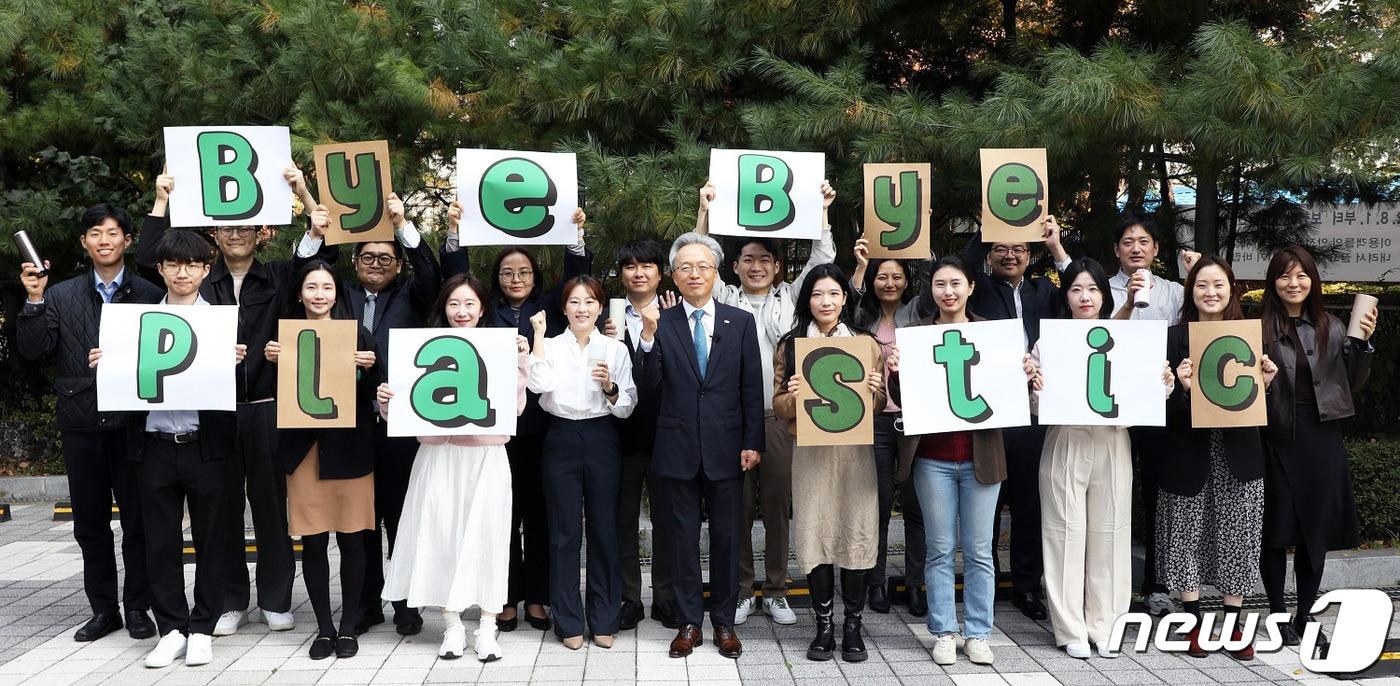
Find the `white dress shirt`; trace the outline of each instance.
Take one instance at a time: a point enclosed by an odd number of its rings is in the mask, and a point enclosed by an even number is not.
[[[625,306],[624,315],[624,322],[626,330],[634,344],[637,345],[640,341],[640,337],[643,321],[641,310],[636,309],[629,300]],[[654,304],[660,307],[659,298],[654,296],[652,300],[648,305]]]
[[[542,351],[538,348],[531,353],[527,382],[529,390],[539,394],[541,407],[552,415],[571,420],[587,419],[612,415],[619,418],[629,417],[636,405],[637,391],[633,378],[631,358],[624,343],[595,330],[590,333],[586,347],[581,347],[571,329],[545,340]],[[592,367],[590,359],[601,358],[606,361],[612,382],[619,388],[616,402],[609,403],[603,392],[603,386],[591,377]]]
[[[1152,273],[1149,294],[1149,306],[1145,308],[1132,308],[1130,320],[1166,320],[1170,326],[1179,323],[1179,318],[1184,301],[1184,289],[1181,284],[1167,280]],[[1128,290],[1130,276],[1121,270],[1110,279],[1110,286],[1114,302],[1115,313],[1129,301]]]

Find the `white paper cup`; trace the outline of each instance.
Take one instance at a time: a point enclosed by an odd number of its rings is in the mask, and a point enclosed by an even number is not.
[[[1147,308],[1150,304],[1150,292],[1152,283],[1150,270],[1145,269],[1138,269],[1136,273],[1144,274],[1147,278],[1146,282],[1147,286],[1146,288],[1136,291],[1134,295],[1134,306],[1137,308]]]
[[[626,299],[622,298],[613,298],[609,300],[609,310],[608,319],[612,322],[615,329],[613,337],[619,340],[623,339],[626,331],[625,310],[627,303]]]
[[[1355,294],[1347,333],[1348,337],[1365,340],[1365,336],[1360,327],[1361,319],[1378,304],[1378,298],[1365,294]]]

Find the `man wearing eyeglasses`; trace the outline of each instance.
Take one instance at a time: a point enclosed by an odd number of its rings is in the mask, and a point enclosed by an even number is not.
[[[1008,477],[1002,485],[994,528],[994,541],[999,540],[1001,507],[1009,507],[1011,515],[1010,556],[1013,604],[1028,617],[1039,620],[1047,617],[1040,581],[1043,569],[1040,525],[1039,462],[1044,440],[1044,428],[1034,424],[1027,427],[1003,429]],[[1039,338],[1041,319],[1055,317],[1057,288],[1049,278],[1025,276],[1031,264],[1032,252],[1028,243],[984,243],[978,231],[964,251],[963,258],[976,274],[976,285],[969,303],[972,312],[983,319],[1021,319],[1025,347],[1028,352]],[[1059,226],[1053,216],[1047,216],[1042,223],[1042,236],[1058,273],[1068,266],[1070,258],[1062,246]],[[975,268],[985,261],[986,271]],[[999,566],[999,555],[993,559]]]
[[[244,540],[244,495],[251,511],[257,547],[257,603],[270,630],[287,631],[296,627],[290,607],[295,563],[287,526],[285,472],[274,462],[276,441],[276,367],[260,355],[247,355],[237,367],[236,390],[237,445],[231,459],[226,460],[225,500],[219,516],[229,551],[225,557],[223,611],[212,633],[216,636],[232,635],[246,621],[251,592]],[[257,252],[275,237],[278,227],[222,226],[210,230],[221,252],[200,288],[200,294],[210,305],[238,305],[238,342],[251,350],[261,350],[276,337],[283,296],[296,269],[312,257],[332,263],[338,258],[338,247],[325,245],[322,232],[326,215],[307,187],[303,173],[293,165],[284,169],[284,177],[312,219],[310,228],[298,241],[290,259],[268,262],[257,260]],[[165,216],[169,195],[174,189],[174,177],[162,173],[156,184],[156,200],[149,216],[145,218],[137,246],[137,263],[144,269],[156,268],[156,247],[169,226]]]
[[[406,217],[403,203],[394,193],[386,197],[386,207],[395,231],[396,241],[359,243],[355,245],[354,266],[359,287],[348,289],[352,310],[363,327],[373,335],[377,359],[388,360],[389,331],[395,328],[425,327],[441,284],[441,274],[431,248]],[[385,621],[380,594],[384,583],[379,525],[387,532],[390,557],[393,550],[418,441],[412,437],[388,437],[386,423],[376,411],[375,512],[377,526],[366,550],[367,570],[361,598],[361,617],[355,629],[358,634]],[[395,628],[400,635],[415,635],[422,629],[422,619],[418,611],[401,600],[393,602]],[[400,279],[405,263],[410,266],[412,272]]]

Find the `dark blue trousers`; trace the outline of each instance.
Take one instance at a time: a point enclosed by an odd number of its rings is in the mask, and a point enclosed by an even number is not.
[[[622,585],[616,518],[622,469],[619,442],[611,416],[577,421],[553,417],[544,442],[543,481],[549,532],[550,604],[556,632],[561,638],[586,634],[611,635],[618,632]],[[587,537],[586,602],[580,603],[578,576],[581,550],[585,529]]]

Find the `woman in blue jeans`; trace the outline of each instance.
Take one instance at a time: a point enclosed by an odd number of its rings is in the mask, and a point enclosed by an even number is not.
[[[948,666],[956,661],[956,641],[959,631],[956,613],[954,564],[956,551],[961,545],[964,563],[964,653],[973,664],[992,664],[993,656],[987,641],[992,631],[995,588],[992,530],[1001,483],[1006,478],[1005,455],[1000,429],[908,436],[900,443],[902,463],[912,462],[912,478],[923,514],[927,555],[925,570],[929,610],[928,626],[935,639],[933,654],[935,663]],[[932,297],[939,311],[936,317],[923,319],[913,325],[958,324],[981,320],[967,313],[967,302],[973,290],[973,275],[959,257],[946,257],[935,263],[932,278]],[[899,388],[896,380],[890,390],[898,396]]]

